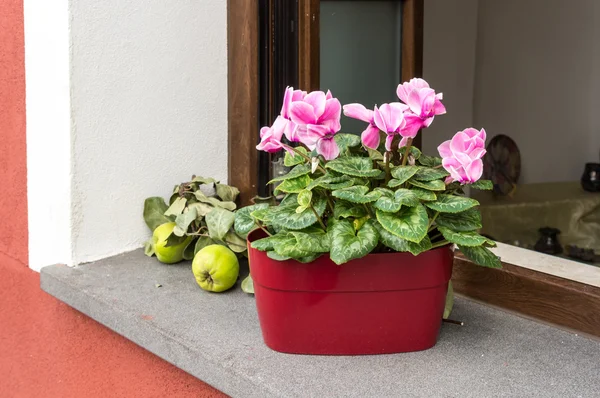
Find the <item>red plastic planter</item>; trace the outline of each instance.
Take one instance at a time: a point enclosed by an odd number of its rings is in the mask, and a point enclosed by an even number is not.
[[[250,270],[253,280],[258,313],[264,340],[267,346],[276,351],[301,354],[346,355],[377,354],[407,352],[428,349],[435,345],[441,324],[448,283],[452,274],[453,253],[448,246],[429,251],[416,256],[409,253],[390,253],[372,254],[339,266],[332,262],[326,254],[311,263],[304,264],[291,260],[281,262],[271,259],[263,252],[254,249],[248,244]],[[263,231],[255,230],[248,237],[249,243],[265,236]]]

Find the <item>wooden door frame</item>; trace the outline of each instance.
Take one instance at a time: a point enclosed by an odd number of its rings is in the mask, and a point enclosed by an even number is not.
[[[256,194],[258,181],[258,156],[256,148],[258,141],[258,103],[259,99],[258,50],[258,38],[259,32],[257,0],[227,0],[228,78],[228,183],[239,188],[241,205],[247,205]],[[423,41],[423,20],[424,0],[402,0],[402,43],[401,80],[405,81],[413,77],[420,77],[422,73]],[[318,54],[319,48],[319,17],[318,9],[320,0],[297,0],[299,9],[299,54]],[[299,88],[314,90],[319,88],[319,58],[312,56],[299,62]],[[416,144],[420,145],[420,140],[416,139]]]

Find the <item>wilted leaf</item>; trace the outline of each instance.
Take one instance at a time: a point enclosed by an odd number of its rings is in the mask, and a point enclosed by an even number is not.
[[[239,194],[239,190],[235,187],[223,184],[218,184],[217,182],[216,187],[216,193],[223,201],[227,201],[234,202]]]
[[[205,219],[209,232],[210,237],[213,239],[217,239],[222,240],[233,225],[235,218],[235,214],[227,210],[220,208],[215,208],[214,210],[206,215]]]
[[[253,279],[252,281],[251,275],[249,275],[242,281],[241,286],[241,288],[243,292],[250,294],[254,294]]]
[[[201,219],[214,209],[214,207],[206,203],[198,202],[194,203],[188,204],[188,209],[192,209],[193,207],[196,211],[197,215],[196,219]]]
[[[233,252],[240,253],[246,251],[246,241],[237,235],[234,231],[230,230],[226,235],[224,240],[227,245]]]
[[[194,251],[194,255],[198,253],[199,251],[205,247],[216,243],[209,237],[205,236],[200,236],[196,242],[195,241]]]
[[[222,201],[214,197],[209,197],[204,194],[200,191],[196,191],[194,194],[197,200],[202,203],[207,203],[215,207],[217,207],[232,211],[236,209],[236,203],[229,201]]]
[[[196,182],[200,184],[211,184],[219,182],[213,178],[207,177],[197,176],[192,179],[192,182]]]
[[[155,254],[153,238],[150,238],[149,240],[144,243],[144,254],[150,257],[154,255]]]
[[[178,245],[183,243],[189,237],[185,236],[177,236],[176,234],[172,233],[166,239],[165,247],[168,247]]]
[[[195,253],[195,248],[196,240],[192,239],[188,244],[184,250],[183,254],[183,258],[186,260],[193,260]]]
[[[168,207],[163,198],[159,197],[150,197],[145,200],[144,205],[143,217],[146,224],[152,233],[159,225],[166,223],[171,222],[171,220],[163,214],[167,211]]]
[[[186,233],[190,224],[197,218],[197,212],[196,208],[188,208],[188,211],[178,215],[175,221],[176,225],[172,231],[178,236],[184,236]]]
[[[164,215],[167,216],[171,215],[176,216],[177,216],[182,213],[185,207],[187,200],[185,197],[179,197],[177,198],[176,198],[172,205],[165,211]]]
[[[452,283],[453,282],[449,281],[445,304],[445,307],[443,315],[443,319],[448,319],[450,316],[453,308],[454,300],[454,296]]]

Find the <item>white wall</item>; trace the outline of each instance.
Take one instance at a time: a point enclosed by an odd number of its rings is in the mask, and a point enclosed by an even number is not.
[[[158,0],[137,1],[110,0],[95,2],[71,0],[54,22],[62,34],[59,47],[68,50],[56,53],[49,51],[27,65],[28,119],[46,124],[44,133],[61,137],[60,142],[52,143],[50,137],[37,145],[48,145],[49,157],[68,165],[50,178],[66,181],[71,189],[64,200],[70,212],[65,218],[69,228],[59,230],[46,223],[45,236],[67,244],[69,250],[59,256],[47,255],[48,244],[30,240],[31,267],[36,269],[57,262],[76,264],[105,257],[139,247],[150,234],[142,219],[143,199],[156,194],[168,198],[174,185],[189,178],[192,174],[212,176],[225,181],[227,174],[227,106],[226,1],[184,0],[173,2]],[[48,98],[41,96],[45,89],[42,79],[66,74],[68,96],[56,96],[42,107],[31,112],[33,106]],[[49,176],[38,173],[29,180],[30,203],[53,197],[55,191],[47,190],[46,197],[38,196],[39,186]],[[40,119],[56,106],[68,111],[67,122]],[[31,72],[43,68],[45,61],[52,65],[55,60],[61,65],[57,70],[30,81]],[[25,10],[31,15],[44,11],[31,6]],[[40,32],[37,37],[37,48],[46,44]],[[27,16],[27,30],[37,20]],[[39,0],[25,0],[39,6],[46,2]],[[40,140],[41,127],[34,125],[39,133],[33,139]],[[38,92],[39,98],[30,98],[30,92]],[[39,171],[47,165],[41,163],[36,166]],[[28,139],[32,132],[28,124]]]
[[[598,95],[600,89],[600,7],[597,0],[564,1],[560,0],[480,0],[474,114],[474,125],[485,126],[489,136],[502,133],[511,136],[520,148],[522,161],[521,183],[579,180],[585,161],[597,161],[600,147],[600,102]]]
[[[70,107],[69,84],[69,22],[68,0],[59,0],[51,2],[44,0],[24,0],[26,91],[26,113],[28,232],[29,263],[32,268],[38,269],[43,265],[71,261],[71,192]]]
[[[436,117],[432,125],[423,131],[422,139],[424,152],[431,155],[437,155],[437,146],[442,142],[452,137],[456,132],[472,126],[473,116],[473,99],[475,68],[475,57],[477,26],[477,10],[478,0],[425,0],[424,27],[424,45],[423,76],[436,91],[444,93],[444,103],[447,110],[447,114]]]

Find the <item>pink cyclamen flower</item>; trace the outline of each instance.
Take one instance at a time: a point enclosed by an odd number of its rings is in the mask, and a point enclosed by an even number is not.
[[[280,115],[289,122],[285,125],[284,134],[290,142],[299,142],[299,138],[298,138],[296,133],[297,129],[297,125],[291,121],[290,112],[290,105],[294,102],[303,100],[307,93],[301,90],[294,90],[293,87],[288,86],[285,91],[281,110]]]
[[[377,149],[380,143],[380,137],[379,128],[375,125],[374,118],[374,113],[372,110],[368,109],[361,104],[355,103],[350,104],[343,105],[343,112],[345,116],[369,123],[366,129],[361,133],[361,139],[364,146],[373,149]]]
[[[266,126],[261,128],[260,133],[261,142],[255,147],[259,150],[267,152],[272,153],[280,151],[283,147],[281,141],[283,135],[287,125],[289,121],[281,116],[279,115],[271,127]]]
[[[462,184],[475,182],[481,178],[483,171],[483,163],[482,158],[486,152],[485,147],[486,133],[484,129],[479,130],[472,128],[468,128],[464,130],[456,133],[452,139],[444,142],[438,147],[438,151],[442,158],[442,166],[451,174],[446,180],[447,184],[456,180]]]
[[[414,138],[417,134],[419,129],[429,127],[433,120],[434,116],[446,113],[446,109],[441,102],[444,94],[440,93],[436,94],[434,90],[430,88],[428,83],[424,80],[419,78],[414,78],[409,81],[399,85],[397,89],[397,95],[409,108],[405,115],[406,125],[401,134],[403,137]]]
[[[297,132],[300,142],[304,143],[303,136],[307,134],[307,125],[322,125],[328,127],[330,131],[337,132],[341,129],[340,119],[341,115],[341,105],[338,99],[332,97],[330,91],[326,94],[321,91],[313,91],[305,96],[302,100],[292,102],[289,108],[289,112],[291,119],[297,126]]]
[[[311,149],[314,149],[327,160],[335,159],[339,154],[339,148],[334,138],[336,132],[333,131],[328,127],[324,125],[307,125],[307,134],[305,135],[303,143]]]
[[[398,102],[394,102],[396,103],[382,104],[378,109],[377,105],[374,110],[374,123],[380,130],[387,134],[385,145],[386,151],[391,151],[391,145],[395,135],[400,134],[405,127],[406,123],[405,118],[405,111],[407,110],[407,106]]]

